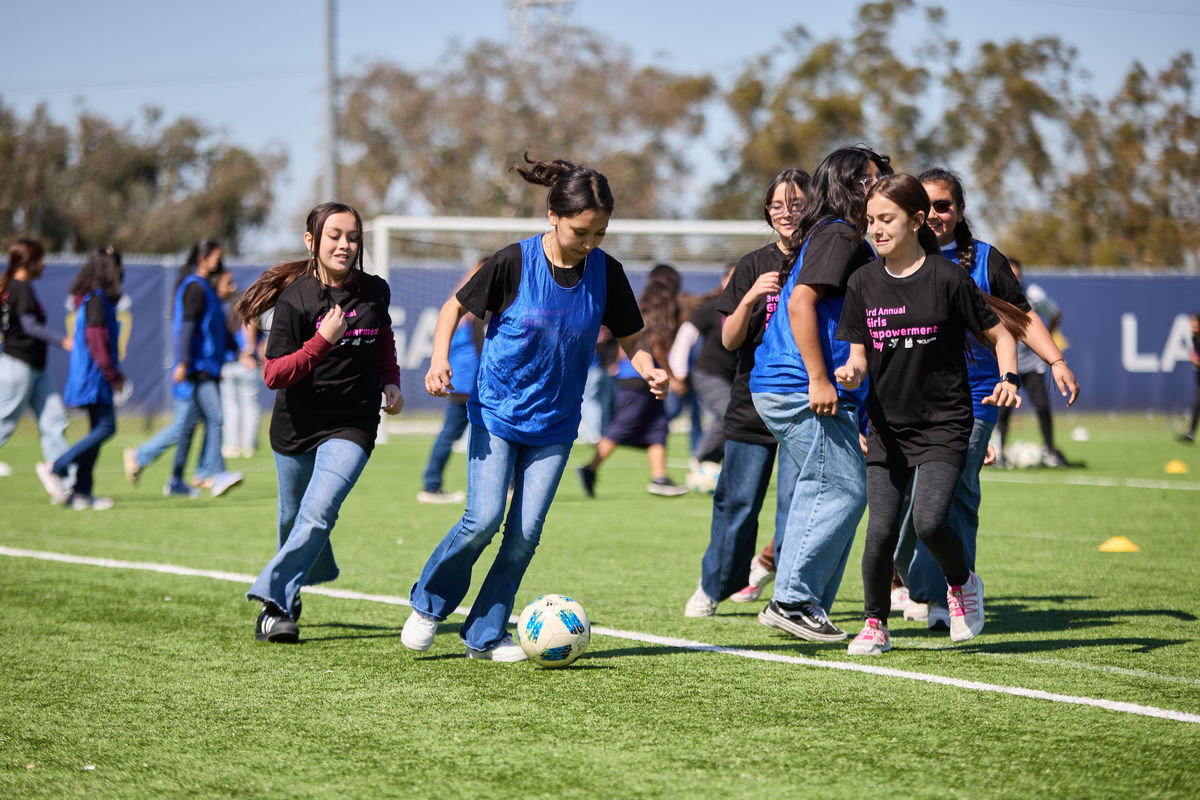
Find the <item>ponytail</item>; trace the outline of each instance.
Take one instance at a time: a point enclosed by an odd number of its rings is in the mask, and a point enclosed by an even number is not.
[[[44,258],[44,248],[38,241],[30,239],[22,239],[15,242],[11,247],[8,254],[8,266],[0,277],[0,299],[4,296],[17,269],[28,268]]]
[[[573,217],[586,211],[602,211],[611,215],[615,204],[608,182],[604,175],[589,167],[581,167],[564,160],[532,160],[526,151],[523,156],[530,169],[519,166],[512,167],[526,182],[548,187],[547,204],[549,210],[560,217]]]

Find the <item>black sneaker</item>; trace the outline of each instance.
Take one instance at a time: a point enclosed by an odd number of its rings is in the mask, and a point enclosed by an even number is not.
[[[265,605],[256,622],[255,637],[256,641],[263,641],[283,643],[294,643],[298,641],[299,635],[299,629],[295,622],[287,616],[279,612],[272,605]]]
[[[595,497],[594,491],[596,480],[596,471],[588,465],[587,466],[579,467],[577,471],[579,475],[585,494],[589,497]]]
[[[847,636],[846,632],[833,625],[829,620],[824,610],[815,605],[807,603],[798,603],[794,609],[786,609],[773,600],[758,616],[759,622],[767,626],[813,642],[836,642],[844,640]]]
[[[669,477],[662,477],[660,478],[654,478],[651,483],[647,485],[647,491],[652,494],[659,496],[682,496],[687,494],[691,491],[683,486],[676,485]]]
[[[300,595],[297,593],[292,605],[292,621],[298,623],[302,610],[302,603]]]

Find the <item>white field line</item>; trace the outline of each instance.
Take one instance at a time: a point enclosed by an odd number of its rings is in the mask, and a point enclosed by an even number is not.
[[[986,471],[981,475],[984,481],[1001,483],[1106,487],[1191,491],[1200,491],[1200,483],[1128,478],[1113,478],[1078,476],[1066,476],[1058,479],[1052,478],[1044,474],[1027,476]]]
[[[738,656],[748,659],[854,672],[894,678],[899,678],[977,691],[1011,695],[1061,703],[1090,706],[1106,710],[1184,722],[1200,724],[1200,714],[1103,699],[1075,696],[896,669],[866,663],[830,661],[722,646],[697,641],[594,626],[593,633],[661,646]],[[252,575],[184,567],[174,565],[80,556],[0,546],[0,555],[119,569],[128,569],[249,584],[256,578]],[[316,586],[304,588],[305,593],[339,598],[405,606],[410,605],[406,599],[395,596],[370,594]],[[468,609],[460,608],[454,613],[464,615]]]

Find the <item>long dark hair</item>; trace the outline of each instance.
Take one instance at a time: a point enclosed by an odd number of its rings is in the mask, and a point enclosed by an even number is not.
[[[841,219],[854,228],[856,239],[865,235],[865,196],[857,179],[870,163],[874,163],[885,176],[892,173],[889,157],[879,154],[862,144],[836,150],[825,157],[815,170],[812,179],[811,192],[806,194],[805,209],[789,242],[789,254],[783,272],[788,272],[793,267],[807,237],[821,221]]]
[[[769,209],[778,186],[786,184],[788,188],[785,193],[786,201],[789,206],[795,199],[797,190],[805,196],[809,192],[812,180],[811,176],[806,171],[795,168],[787,168],[778,173],[771,181],[764,192],[762,205],[764,218],[768,225],[773,226]]]
[[[546,206],[559,217],[573,217],[588,210],[603,211],[611,215],[614,208],[614,199],[608,182],[604,175],[589,167],[578,166],[566,160],[532,160],[526,151],[523,157],[529,168],[518,166],[512,167],[526,182],[549,187]]]
[[[11,246],[8,255],[8,265],[0,279],[0,299],[3,298],[16,271],[23,268],[28,268],[36,264],[44,258],[44,248],[38,241],[30,239],[19,239]]]
[[[224,249],[216,239],[202,239],[194,244],[184,264],[180,267],[174,287],[176,291],[184,280],[197,269],[200,259],[209,257],[213,252]],[[219,262],[217,268],[212,271],[211,275],[219,274],[225,268]]]
[[[901,173],[885,177],[871,187],[867,195],[867,201],[878,194],[893,202],[913,219],[920,213],[926,220],[931,206],[928,195],[922,184],[926,181],[911,175]],[[1021,309],[1010,303],[983,292],[984,297],[1010,334],[1018,340],[1023,336],[1029,324],[1028,316]],[[918,231],[918,239],[927,254],[940,253],[936,237],[926,223]]]
[[[71,295],[78,299],[94,290],[102,290],[113,303],[117,302],[121,296],[121,285],[123,277],[123,270],[120,252],[112,245],[91,251],[68,289]]]
[[[348,213],[354,216],[360,243],[356,260],[351,265],[351,270],[363,271],[362,222],[360,214],[355,208],[341,202],[327,202],[317,206],[309,212],[306,222],[306,231],[313,239],[313,249],[308,258],[278,263],[265,271],[247,288],[235,306],[238,313],[245,321],[253,320],[274,306],[280,293],[289,285],[302,276],[317,278],[317,258],[324,226],[329,217],[338,213]]]
[[[944,183],[949,189],[953,202],[960,210],[958,214],[959,219],[953,231],[959,265],[969,271],[973,269],[976,252],[973,235],[968,221],[961,209],[965,208],[965,195],[961,180],[957,174],[945,168],[935,167],[923,171],[916,178],[922,183]]]
[[[638,303],[644,322],[643,337],[652,354],[656,354],[661,359],[670,348],[680,324],[679,294],[682,282],[678,271],[668,264],[657,264],[652,268],[640,295]]]

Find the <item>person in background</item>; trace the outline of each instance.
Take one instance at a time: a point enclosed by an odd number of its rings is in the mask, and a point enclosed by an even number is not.
[[[257,321],[243,322],[236,311],[236,299],[231,303],[226,314],[226,325],[235,346],[231,353],[233,357],[222,366],[220,385],[223,415],[223,433],[222,452],[225,458],[251,458],[256,452],[261,413],[260,392],[263,382],[261,370],[266,339],[257,326]],[[233,296],[228,288],[218,284],[218,295],[223,299]],[[226,270],[224,274],[232,284],[232,275]]]
[[[9,250],[7,267],[0,277],[0,332],[3,338],[3,350],[0,354],[0,448],[10,439],[26,408],[30,409],[36,419],[44,462],[52,463],[68,449],[66,434],[68,419],[64,404],[47,369],[47,349],[50,344],[70,352],[72,345],[69,337],[46,327],[47,315],[33,288],[33,282],[40,278],[45,267],[43,246],[35,240],[23,239],[15,242]],[[0,462],[0,476],[10,474],[9,466]]]
[[[101,447],[116,432],[114,393],[124,387],[125,377],[121,372],[118,348],[119,326],[115,307],[122,294],[123,271],[119,252],[115,248],[109,247],[92,251],[69,288],[76,309],[75,330],[64,396],[66,405],[86,409],[91,429],[85,436],[53,462],[40,462],[35,468],[53,503],[77,509],[106,510],[114,506],[112,498],[93,496],[94,467]],[[69,492],[63,482],[73,467],[76,471],[74,488]]]
[[[1046,383],[1046,363],[1022,340],[1017,349],[1018,372],[1025,395],[1033,406],[1044,443],[1043,466],[1060,468],[1070,465],[1055,445],[1052,416],[1049,395]],[[1008,261],[1014,276],[1021,284],[1025,296],[1034,312],[1038,314],[1052,336],[1059,330],[1062,317],[1061,310],[1038,284],[1023,284],[1021,263],[1015,258],[1009,257]],[[1013,407],[1003,407],[998,410],[997,430],[999,435],[1000,451],[996,455],[996,466],[1004,466],[1003,454]]]
[[[611,422],[614,411],[616,390],[615,377],[620,346],[607,328],[602,326],[598,334],[593,360],[589,369],[582,402],[579,443],[593,445],[598,443],[604,431]]]
[[[1189,318],[1192,340],[1192,351],[1190,355],[1190,360],[1195,370],[1196,386],[1192,406],[1190,420],[1187,431],[1179,436],[1179,441],[1186,444],[1193,444],[1198,421],[1200,417],[1200,311],[1192,313]]]
[[[379,410],[397,415],[404,405],[390,316],[391,292],[385,280],[362,271],[362,221],[357,211],[346,204],[331,202],[316,206],[307,217],[304,238],[309,258],[280,263],[265,271],[247,290],[236,307],[243,321],[259,320],[268,309],[273,309],[263,379],[277,393],[269,431],[278,480],[277,550],[245,595],[263,604],[255,623],[255,640],[288,644],[298,640],[302,587],[335,580],[339,573],[330,538],[341,507],[365,467],[373,449],[379,427]]]
[[[486,322],[469,313],[460,320],[450,341],[449,362],[458,390],[448,393],[443,423],[431,449],[423,477],[423,489],[416,494],[418,502],[430,504],[454,504],[463,502],[467,497],[464,491],[447,492],[443,491],[443,474],[454,444],[465,432],[469,423],[466,404],[474,387]],[[481,260],[462,277],[454,291],[460,290],[487,260]]]
[[[668,475],[666,464],[666,447],[669,430],[668,414],[664,403],[659,402],[647,381],[629,359],[619,360],[617,376],[618,392],[614,417],[596,447],[592,460],[578,471],[585,494],[594,498],[598,469],[619,445],[645,449],[651,478],[646,491],[659,496],[680,496],[688,493],[688,489],[675,483]],[[645,322],[643,337],[656,366],[666,367],[674,392],[684,392],[683,384],[669,370],[669,352],[680,322],[678,297],[681,281],[678,271],[666,264],[658,264],[651,270],[638,301],[639,310]]]

